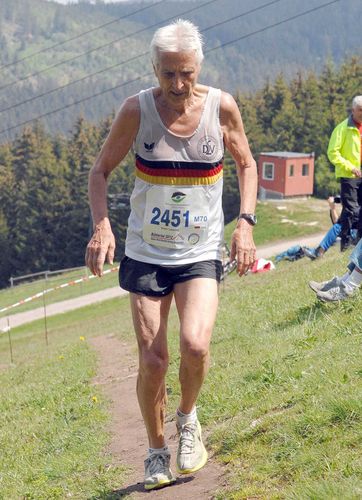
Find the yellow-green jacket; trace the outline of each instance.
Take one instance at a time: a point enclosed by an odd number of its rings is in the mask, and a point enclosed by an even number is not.
[[[335,175],[337,179],[343,177],[352,178],[356,176],[351,172],[353,168],[361,169],[361,140],[359,131],[354,122],[351,116],[336,126],[332,133],[329,143],[327,154],[330,161],[335,167]]]

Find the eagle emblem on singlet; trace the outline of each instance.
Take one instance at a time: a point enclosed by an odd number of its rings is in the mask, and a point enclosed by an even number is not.
[[[148,144],[144,142],[144,146],[146,151],[148,152],[152,152],[154,148],[155,143],[154,142],[150,144]]]

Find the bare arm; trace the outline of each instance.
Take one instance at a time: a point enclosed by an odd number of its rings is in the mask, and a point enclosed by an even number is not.
[[[330,196],[331,197],[328,197],[327,201],[329,205],[330,211],[330,216],[332,223],[332,224],[336,224],[336,223],[338,220],[338,214],[335,206],[334,197]]]
[[[109,263],[113,263],[115,245],[115,241],[108,216],[107,201],[107,180],[110,174],[119,163],[126,156],[130,149],[138,131],[140,118],[139,102],[137,95],[127,99],[122,106],[112,125],[110,132],[90,172],[88,192],[94,227],[94,233],[87,247],[85,260],[86,264],[94,275],[102,276],[103,266],[106,257]]]
[[[258,180],[257,175],[256,163],[251,153],[243,125],[240,113],[236,103],[232,96],[226,93],[222,93],[220,115],[220,119],[224,137],[224,141],[227,148],[236,162],[240,196],[240,213],[255,213]],[[237,258],[237,271],[241,277],[254,264],[256,251],[253,239],[253,227],[245,219],[240,219],[237,224],[232,236],[231,249],[231,260]]]

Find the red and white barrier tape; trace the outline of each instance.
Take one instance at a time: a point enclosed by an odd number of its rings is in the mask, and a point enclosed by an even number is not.
[[[87,276],[74,280],[68,282],[39,292],[36,294],[11,305],[0,309],[0,313],[1,313],[19,306],[36,299],[41,297],[46,294],[53,291],[64,288],[68,286],[74,285],[97,277],[98,276],[90,275],[92,276]],[[118,265],[116,267],[103,271],[103,275],[120,270]]]

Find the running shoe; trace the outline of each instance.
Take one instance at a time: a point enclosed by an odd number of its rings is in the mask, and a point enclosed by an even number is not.
[[[309,287],[316,293],[320,292],[321,291],[325,292],[331,288],[338,286],[341,282],[341,278],[337,276],[336,276],[331,279],[332,280],[322,281],[324,282],[309,281]]]
[[[145,467],[145,479],[144,486],[146,490],[158,489],[169,485],[175,482],[176,480],[171,471],[170,466],[170,453],[163,453],[157,454],[153,454],[144,461]]]
[[[182,474],[186,474],[194,472],[202,468],[206,464],[208,456],[206,449],[202,441],[200,422],[198,420],[193,423],[189,422],[181,426],[177,425],[177,429],[179,434],[179,444],[177,454],[177,471]]]
[[[341,282],[340,284],[336,286],[325,291],[321,291],[317,292],[317,296],[321,301],[326,302],[334,302],[344,300],[348,298],[353,295],[354,291],[351,287],[347,286],[345,283]]]

